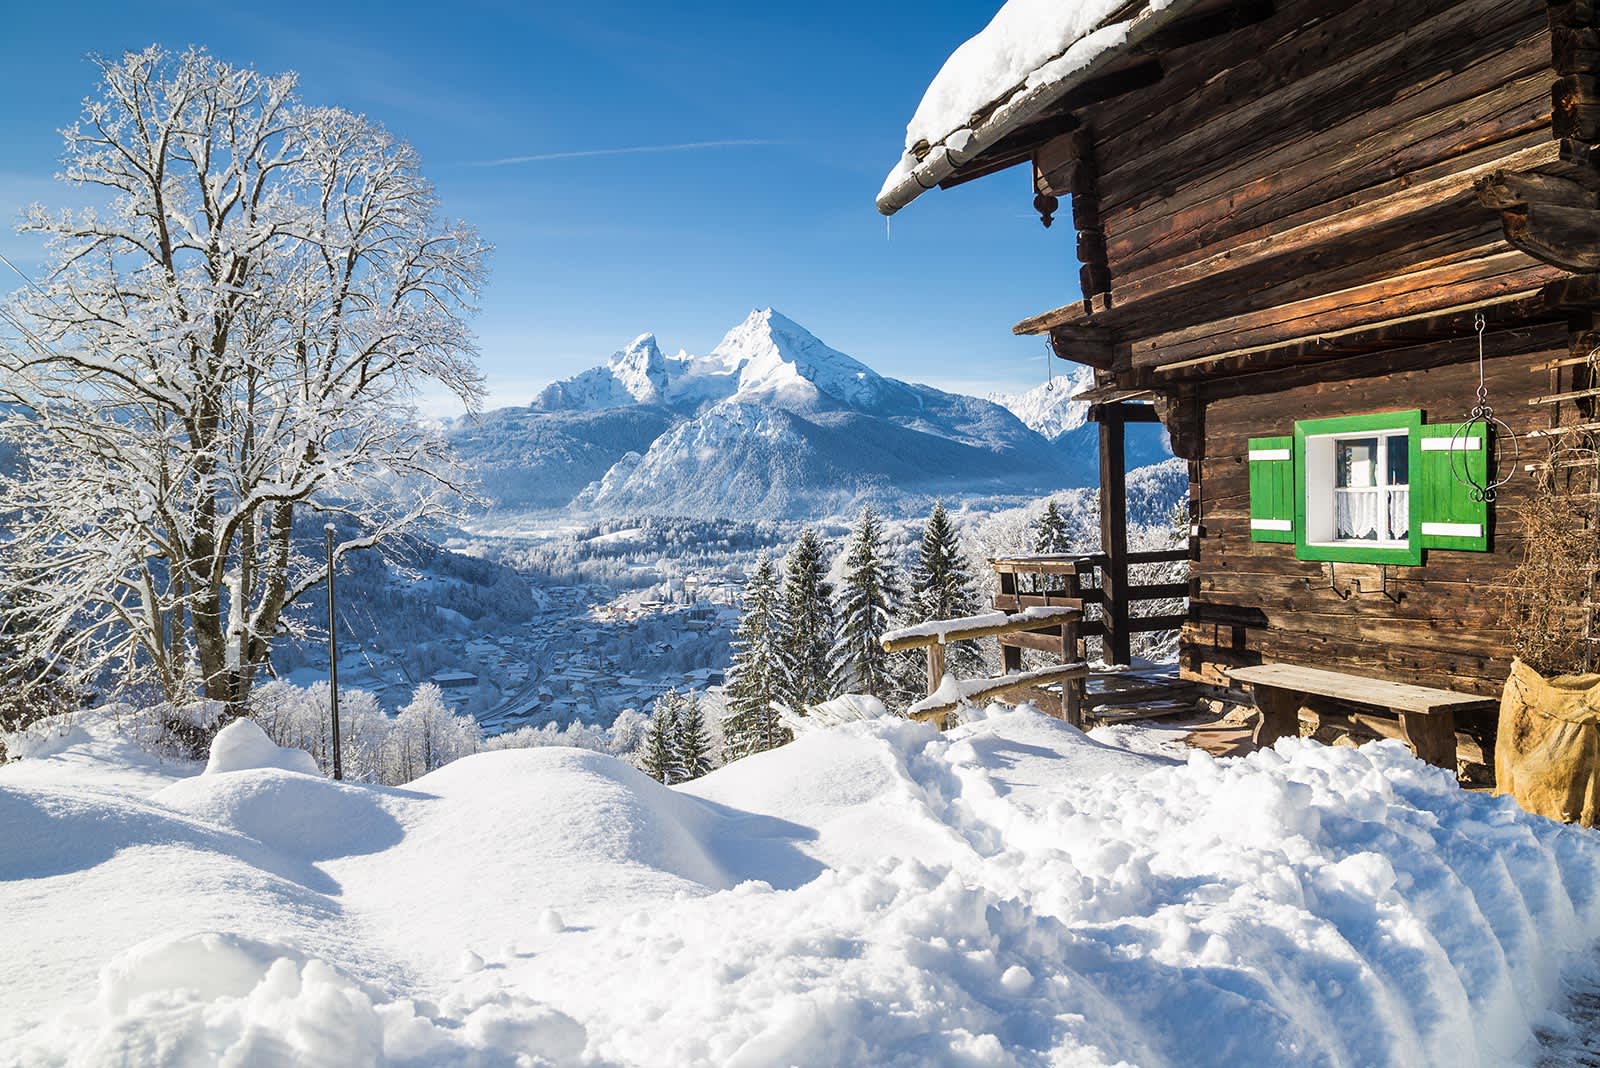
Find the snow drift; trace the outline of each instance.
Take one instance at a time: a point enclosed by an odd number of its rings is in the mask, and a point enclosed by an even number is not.
[[[0,991],[0,1064],[788,1065],[1501,1065],[1530,1059],[1532,1026],[1556,1001],[1563,971],[1600,939],[1600,836],[1525,815],[1509,801],[1468,793],[1391,742],[1354,750],[1292,740],[1243,760],[1142,755],[1100,743],[1032,711],[997,714],[946,734],[900,719],[847,723],[669,790],[604,755],[554,748],[470,756],[401,790],[339,784],[273,767],[197,776],[198,767],[138,760],[94,724],[38,757],[0,768],[0,906],[10,921]]]

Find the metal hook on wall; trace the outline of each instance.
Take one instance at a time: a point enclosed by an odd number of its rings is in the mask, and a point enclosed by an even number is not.
[[[1476,401],[1467,420],[1456,428],[1450,443],[1450,468],[1452,476],[1457,482],[1467,488],[1474,501],[1493,503],[1496,499],[1498,490],[1512,479],[1520,457],[1520,447],[1516,435],[1506,423],[1497,417],[1489,403],[1485,372],[1484,338],[1487,322],[1484,313],[1478,312],[1474,319],[1474,327],[1477,334],[1479,383],[1476,394]],[[1474,441],[1481,441],[1484,458],[1484,475],[1481,481],[1474,477],[1468,460],[1468,450],[1475,451]],[[1498,455],[1491,452],[1491,447],[1502,441],[1509,441],[1513,449],[1509,466],[1503,466]],[[1491,465],[1491,454],[1495,462]]]

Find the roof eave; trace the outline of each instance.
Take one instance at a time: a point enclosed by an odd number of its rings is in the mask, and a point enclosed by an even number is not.
[[[1208,0],[1173,0],[1164,7],[1145,8],[1128,21],[1127,39],[1117,47],[1107,49],[1085,64],[1055,79],[1022,89],[996,107],[974,128],[963,127],[948,134],[898,182],[882,191],[875,204],[884,216],[892,216],[925,192],[957,174],[962,168],[977,163],[988,148],[1037,117],[1062,96],[1108,71],[1152,36],[1188,14]]]

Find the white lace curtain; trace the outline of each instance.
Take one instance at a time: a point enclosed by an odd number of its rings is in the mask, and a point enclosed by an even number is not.
[[[1409,491],[1403,488],[1390,489],[1373,488],[1369,489],[1343,489],[1336,492],[1336,536],[1340,539],[1386,540],[1400,540],[1405,538],[1409,529]]]

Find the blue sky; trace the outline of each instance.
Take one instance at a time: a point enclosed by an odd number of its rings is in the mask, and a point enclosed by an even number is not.
[[[300,73],[303,98],[366,113],[416,145],[449,213],[472,222],[497,247],[478,329],[493,405],[525,403],[542,383],[594,365],[639,333],[654,330],[665,348],[704,353],[753,307],[775,306],[838,348],[891,375],[974,392],[1032,387],[1046,374],[1042,342],[1009,336],[1012,322],[1077,296],[1071,226],[1040,228],[1024,168],[925,197],[886,225],[871,203],[901,144],[904,124],[945,56],[991,17],[999,1],[773,4],[680,3],[325,3],[314,4],[55,3],[22,5],[8,13],[0,53],[8,90],[0,98],[0,214],[10,226],[26,203],[71,204],[79,194],[52,181],[60,146],[56,130],[73,120],[94,79],[86,53],[199,43],[232,62]],[[37,267],[38,246],[7,231],[0,248]],[[679,145],[700,147],[653,151],[613,151]]]

